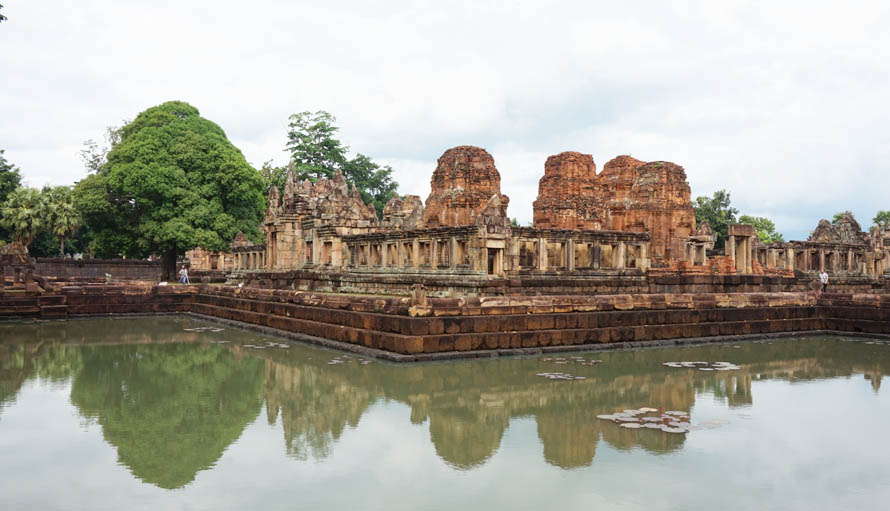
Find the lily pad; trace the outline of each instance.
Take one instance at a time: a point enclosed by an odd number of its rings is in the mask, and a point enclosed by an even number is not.
[[[642,425],[638,423],[623,423],[619,426],[626,428],[633,429],[638,429],[642,427]]]
[[[684,428],[679,428],[663,425],[660,429],[665,432],[670,433],[675,433],[680,434],[689,432],[688,431],[688,430]]]

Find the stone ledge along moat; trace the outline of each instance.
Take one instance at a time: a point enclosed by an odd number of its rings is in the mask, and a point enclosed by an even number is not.
[[[890,297],[874,294],[827,293],[818,297],[812,292],[736,293],[683,293],[532,297],[510,296],[457,299],[427,298],[424,305],[412,305],[414,298],[331,294],[218,285],[164,286],[128,283],[111,285],[91,284],[76,286],[65,285],[40,294],[14,291],[0,293],[0,314],[7,318],[63,319],[69,317],[99,315],[170,313],[190,313],[305,336],[304,340],[317,339],[337,341],[330,346],[370,348],[376,355],[404,362],[456,356],[476,357],[497,354],[521,354],[530,349],[565,350],[606,347],[610,344],[676,342],[684,339],[719,338],[744,335],[786,334],[821,331],[879,334],[890,332]]]

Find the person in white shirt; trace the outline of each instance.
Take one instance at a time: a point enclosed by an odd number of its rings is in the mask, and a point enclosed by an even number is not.
[[[826,271],[823,269],[819,276],[820,281],[821,285],[821,290],[822,292],[826,291],[829,284],[829,277]]]

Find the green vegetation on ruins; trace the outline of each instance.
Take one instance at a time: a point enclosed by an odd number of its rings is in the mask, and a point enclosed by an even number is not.
[[[765,244],[780,242],[785,242],[784,238],[782,234],[777,232],[774,223],[769,219],[765,217],[756,217],[748,215],[743,215],[739,217],[739,223],[753,226],[756,233],[762,242]]]
[[[890,226],[890,211],[884,210],[878,211],[873,219],[873,223],[883,228]]]
[[[756,217],[748,215],[737,216],[739,211],[731,205],[730,193],[724,189],[713,193],[712,197],[700,196],[695,199],[693,203],[697,224],[707,220],[716,236],[715,248],[724,248],[728,234],[729,225],[735,223],[747,224],[753,226],[756,233],[763,244],[785,241],[783,235],[777,231],[774,223],[766,217]]]
[[[291,115],[286,150],[290,154],[298,180],[309,179],[314,180],[331,177],[339,170],[347,181],[359,191],[365,204],[373,204],[379,219],[386,204],[395,194],[399,184],[392,179],[393,170],[389,165],[380,166],[364,154],[358,153],[351,159],[347,158],[348,147],[343,145],[335,136],[340,129],[333,124],[337,121],[334,116],[322,110],[312,113],[307,111]],[[285,174],[279,169],[266,168],[264,164],[264,176],[268,172],[270,183],[282,188]]]
[[[736,217],[738,210],[730,206],[730,193],[725,190],[719,190],[714,192],[711,198],[700,196],[695,199],[693,205],[697,224],[706,221],[710,224],[712,230],[716,235],[715,248],[724,248],[728,234],[729,225],[736,222]]]

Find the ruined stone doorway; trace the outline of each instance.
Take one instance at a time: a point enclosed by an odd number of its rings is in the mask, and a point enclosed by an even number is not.
[[[499,248],[487,248],[487,273],[490,275],[500,275],[503,271],[503,254],[504,250]]]

